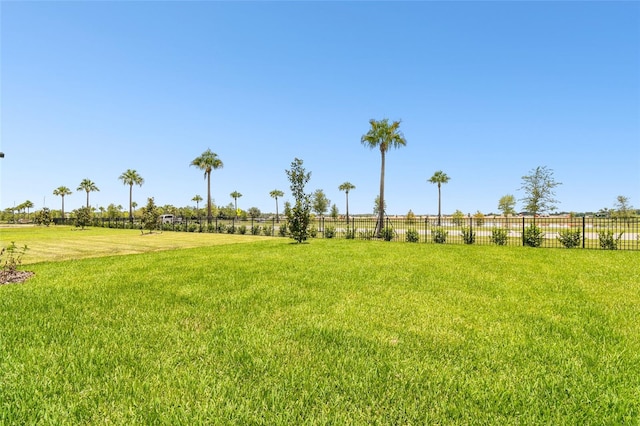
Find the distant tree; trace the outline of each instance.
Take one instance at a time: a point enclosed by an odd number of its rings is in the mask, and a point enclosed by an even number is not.
[[[481,211],[477,210],[473,217],[477,226],[481,226],[484,224],[485,216]]]
[[[116,205],[112,203],[110,204],[109,204],[106,211],[107,213],[107,217],[110,219],[118,219],[120,215],[120,211]]]
[[[628,197],[622,195],[618,195],[616,199],[615,208],[615,214],[616,218],[627,219],[634,215],[634,208],[630,205],[630,201]]]
[[[344,191],[346,196],[346,218],[347,224],[349,221],[349,192],[357,187],[354,185],[347,181],[340,185],[339,188],[340,191]]]
[[[277,189],[273,189],[275,190],[270,191],[270,196],[275,199],[276,203],[276,222],[279,223],[278,204],[278,198],[280,198],[284,196],[284,195],[283,191]]]
[[[554,188],[562,183],[556,181],[553,175],[553,170],[549,169],[545,166],[539,166],[530,171],[528,175],[522,176],[522,185],[520,189],[524,191],[525,196],[520,200],[524,202],[524,209],[535,216],[541,213],[555,210],[558,202],[555,198]]]
[[[415,222],[415,216],[414,212],[410,209],[406,215],[406,220],[411,224]]]
[[[196,214],[198,218],[200,217],[199,208],[199,202],[203,201],[202,197],[200,195],[196,195],[190,200],[196,202]]]
[[[440,171],[436,171],[432,177],[428,179],[428,183],[429,182],[433,184],[437,184],[438,192],[438,220],[437,225],[440,226],[441,224],[441,185],[447,183],[451,179],[443,171],[439,170]]]
[[[99,190],[95,183],[93,182],[89,179],[83,179],[77,189],[77,191],[85,191],[86,193],[86,207],[89,208],[89,193],[92,192],[99,192]]]
[[[74,222],[76,227],[80,227],[82,229],[89,225],[92,217],[92,213],[90,207],[82,207],[75,210],[74,213]]]
[[[339,215],[339,211],[338,208],[335,203],[333,204],[332,205],[330,215],[333,219],[337,219]]]
[[[158,209],[155,204],[153,196],[152,198],[148,198],[146,206],[142,208],[142,223],[143,229],[147,230],[151,233],[158,225],[158,221],[160,214]]]
[[[138,203],[134,201],[131,204],[131,205],[133,209],[133,214],[135,217],[135,211],[138,205]]]
[[[253,217],[251,218],[256,218],[260,216],[261,214],[261,212],[259,208],[255,207],[251,207],[248,211],[249,216]]]
[[[288,226],[291,237],[298,243],[306,241],[309,236],[308,228],[310,221],[310,216],[311,207],[310,196],[304,192],[305,186],[310,179],[311,173],[306,171],[303,165],[303,160],[296,158],[291,164],[291,168],[285,171],[290,182],[290,188],[295,201],[294,206],[287,211]]]
[[[144,183],[144,179],[140,176],[136,170],[128,169],[120,175],[118,179],[122,181],[124,185],[129,185],[130,189],[129,194],[129,218],[131,222],[133,219],[133,209],[132,202],[133,204],[132,195],[132,188],[134,184],[140,186]]]
[[[458,209],[453,213],[452,217],[452,221],[455,225],[460,226],[463,224],[464,218],[465,217],[463,213],[463,212]]]
[[[64,198],[66,195],[70,195],[73,193],[72,192],[68,187],[64,186],[60,186],[53,191],[54,196],[60,196],[62,201],[61,214],[63,219],[65,218],[64,203]]]
[[[498,208],[506,218],[507,217],[515,214],[515,210],[516,200],[514,196],[510,194],[508,194],[501,197],[498,204]]]
[[[35,213],[34,216],[34,222],[38,225],[43,225],[47,227],[49,226],[52,221],[51,213],[49,209],[45,207],[41,210]]]
[[[377,210],[378,219],[374,233],[377,238],[381,236],[385,210],[384,188],[385,172],[385,159],[387,151],[392,147],[395,148],[406,146],[406,140],[399,128],[401,121],[395,121],[390,124],[387,118],[380,120],[371,119],[369,123],[371,127],[367,133],[361,137],[361,143],[371,149],[379,148],[381,155],[380,192],[378,198],[379,202]]]
[[[237,199],[243,196],[242,195],[242,194],[237,191],[235,191],[230,194],[230,195],[234,200],[234,206],[236,213],[236,217],[238,216]]]
[[[376,197],[374,200],[373,214],[378,216],[379,218],[380,212],[380,198],[381,197],[377,196]],[[382,206],[383,210],[383,216],[384,218],[384,213],[386,210],[387,206],[385,201]]]
[[[322,189],[318,189],[313,193],[312,200],[312,209],[317,215],[322,216],[326,213],[329,208],[330,200],[327,198]]]
[[[23,208],[26,209],[27,213],[27,221],[29,221],[30,217],[29,209],[34,207],[34,203],[29,200],[26,200],[23,204]]]
[[[207,181],[207,217],[208,223],[211,223],[212,217],[212,209],[211,186],[211,174],[212,170],[223,168],[223,163],[218,157],[216,153],[214,153],[209,149],[208,149],[190,163],[190,166],[194,166],[204,171],[204,176]]]

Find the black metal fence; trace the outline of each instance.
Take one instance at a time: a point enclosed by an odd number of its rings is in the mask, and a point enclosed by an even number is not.
[[[313,220],[309,229],[311,238],[378,239],[390,241],[439,244],[468,244],[569,248],[640,250],[640,218],[554,217],[512,217],[486,216],[460,218],[444,217],[438,222],[438,217],[423,217],[412,219],[401,217],[386,217],[380,233],[376,235],[377,218],[371,217],[351,217],[348,222],[344,218],[338,219],[320,217]],[[209,224],[206,220],[192,220],[186,219],[158,224],[159,228],[165,231],[186,232],[205,232],[288,237],[287,224],[285,220],[249,218],[220,219],[215,217]],[[142,229],[142,223],[126,219],[93,218],[91,225],[121,229]],[[72,220],[56,219],[55,224],[72,224]]]

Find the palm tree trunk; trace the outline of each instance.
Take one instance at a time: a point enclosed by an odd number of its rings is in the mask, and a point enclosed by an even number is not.
[[[64,195],[61,197],[62,201],[62,206],[61,211],[63,220],[63,224],[64,224],[64,220],[65,216],[64,211]]]
[[[442,184],[438,183],[438,226],[441,226],[441,185]]]
[[[130,194],[129,211],[129,217],[131,223],[133,221],[132,206],[132,190],[133,184],[134,183],[130,184]]]
[[[210,180],[211,172],[207,172],[207,187],[208,185],[207,194],[207,216],[208,224],[211,224],[212,220],[211,207],[211,199]]]
[[[348,195],[348,191],[346,191],[346,214],[347,226],[349,223],[349,212]]]
[[[278,206],[278,199],[279,198],[275,197],[276,203],[276,222],[279,223],[279,219]]]
[[[385,166],[385,151],[381,148],[381,163],[380,186],[380,193],[378,210],[378,218],[376,226],[375,233],[376,237],[380,237],[383,223],[384,219],[384,188]]]
[[[89,208],[89,192],[87,189],[86,194],[87,192],[86,207]]]

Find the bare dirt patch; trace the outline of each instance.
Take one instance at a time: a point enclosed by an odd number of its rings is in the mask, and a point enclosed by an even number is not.
[[[13,271],[0,271],[0,285],[15,283],[22,283],[34,275],[36,273],[29,271],[23,271],[15,270]]]

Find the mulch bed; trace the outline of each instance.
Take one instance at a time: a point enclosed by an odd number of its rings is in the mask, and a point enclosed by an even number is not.
[[[36,273],[29,271],[22,271],[16,270],[14,271],[0,271],[0,285],[15,283],[22,283],[34,275]]]

